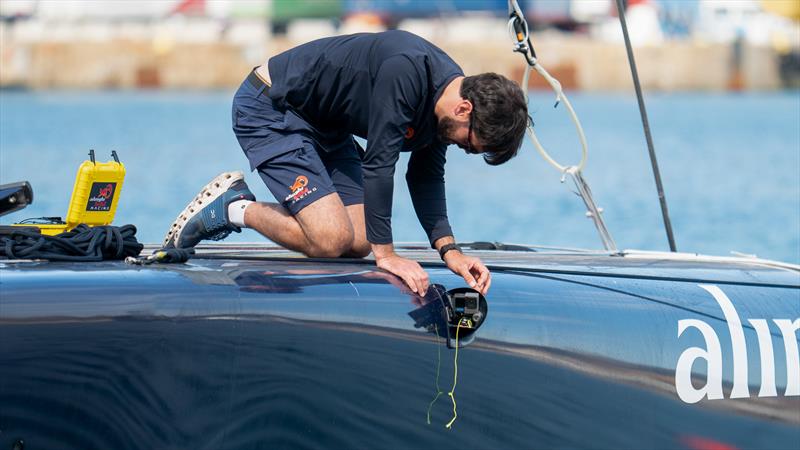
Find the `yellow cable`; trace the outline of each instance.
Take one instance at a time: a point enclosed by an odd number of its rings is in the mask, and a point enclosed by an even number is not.
[[[430,417],[432,408],[434,404],[438,399],[444,392],[440,389],[439,383],[439,379],[441,362],[441,346],[438,333],[438,326],[434,323],[437,343],[437,355],[438,359],[437,366],[436,379],[435,383],[437,392],[435,398],[430,402],[427,414],[427,424],[430,425],[431,423]]]
[[[454,415],[452,419],[445,425],[446,428],[451,429],[452,425],[455,421],[457,417],[456,402],[454,396],[454,392],[457,384],[458,368],[457,364],[458,354],[458,345],[459,331],[461,327],[461,321],[458,322],[455,338],[455,346],[454,369],[454,380],[452,388],[448,394],[452,400],[453,406],[453,411]]]

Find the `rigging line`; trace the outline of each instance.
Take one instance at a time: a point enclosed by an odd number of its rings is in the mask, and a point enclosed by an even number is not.
[[[441,343],[439,337],[437,324],[434,323],[436,339],[437,351],[437,356],[438,358],[436,374],[435,384],[437,392],[435,396],[429,405],[427,413],[427,424],[430,425],[431,423],[430,417],[432,408],[435,403],[438,399],[444,393],[441,389],[439,384],[441,361]]]
[[[528,136],[541,156],[551,165],[560,172],[564,173],[572,167],[579,172],[585,166],[588,155],[588,145],[579,119],[571,104],[565,94],[559,81],[550,75],[542,65],[538,62],[529,37],[528,25],[521,13],[513,9],[518,7],[514,1],[514,6],[511,11],[508,27],[509,36],[514,44],[514,51],[523,54],[526,60],[526,65],[521,86],[526,103],[528,102],[527,88],[531,70],[536,70],[547,82],[556,94],[556,100],[554,108],[563,103],[575,127],[582,149],[581,158],[577,166],[565,166],[560,164],[552,158],[537,138],[535,131],[529,122],[527,128]]]
[[[457,383],[458,371],[458,365],[459,333],[463,319],[458,322],[456,329],[455,338],[454,374],[453,385],[451,389],[448,393],[448,396],[451,398],[453,407],[453,418],[444,426],[450,430],[457,417],[456,403],[454,395]]]
[[[442,350],[441,343],[439,340],[439,326],[434,322],[433,327],[436,332],[436,356],[438,360],[436,364],[436,395],[428,406],[428,425],[431,425],[431,411],[434,404],[444,392],[440,386],[439,388],[439,375],[442,365]],[[447,307],[439,289],[433,289],[439,299],[439,302],[442,306],[442,312],[444,313]],[[450,331],[447,329],[447,325],[445,322],[445,332],[448,333],[448,340]],[[459,332],[456,329],[456,334]],[[456,339],[456,344],[459,342]]]
[[[653,143],[639,79],[626,22],[624,10],[623,0],[616,0],[616,4],[619,18],[623,33],[628,58],[633,80],[649,153],[652,168],[654,175],[665,228],[671,253],[677,251],[665,196],[659,169]]]
[[[587,208],[587,216],[593,220],[605,249],[617,253],[616,245],[608,230],[601,216],[602,208],[597,207],[589,189],[581,173],[586,164],[588,153],[588,146],[585,135],[579,119],[570,102],[563,92],[563,88],[559,81],[550,75],[538,61],[530,39],[529,28],[516,0],[509,0],[509,11],[508,32],[513,44],[513,51],[523,54],[526,60],[526,65],[521,86],[526,104],[528,103],[528,85],[531,71],[536,70],[542,78],[546,80],[556,94],[556,100],[554,108],[563,103],[573,123],[581,145],[582,152],[580,162],[575,166],[565,166],[560,164],[551,157],[539,141],[531,121],[527,125],[527,134],[537,150],[546,161],[562,173],[562,184],[565,180],[566,175],[570,175],[580,192],[579,195]]]
[[[531,69],[535,69],[550,85],[556,94],[556,103],[554,107],[560,103],[564,104],[576,130],[581,146],[581,158],[577,166],[565,166],[560,164],[550,155],[537,138],[535,131],[530,124],[527,126],[528,135],[538,151],[545,160],[559,171],[563,173],[567,171],[572,167],[579,171],[585,167],[588,156],[588,144],[582,126],[578,117],[571,104],[566,96],[560,83],[546,71],[542,65],[537,63],[536,65],[527,67],[523,79],[522,85],[523,91],[526,101],[528,100],[527,88],[529,76]]]

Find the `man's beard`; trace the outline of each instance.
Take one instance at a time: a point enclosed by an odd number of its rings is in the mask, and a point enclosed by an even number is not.
[[[437,137],[441,142],[449,145],[454,143],[451,137],[455,132],[458,127],[458,125],[456,121],[449,117],[444,117],[438,120],[437,127]]]

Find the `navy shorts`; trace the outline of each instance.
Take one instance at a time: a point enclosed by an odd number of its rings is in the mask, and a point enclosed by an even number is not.
[[[234,96],[232,112],[233,130],[239,143],[250,163],[251,170],[258,170],[260,176],[277,201],[293,215],[318,199],[337,192],[345,206],[364,203],[361,157],[358,145],[350,135],[332,144],[322,145],[312,126],[290,110],[282,111],[276,108],[264,91],[268,88],[252,73],[244,81]]]

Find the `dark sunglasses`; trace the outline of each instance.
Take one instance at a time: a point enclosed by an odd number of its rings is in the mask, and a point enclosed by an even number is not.
[[[473,128],[473,117],[471,113],[470,116],[468,132],[467,141],[465,151],[469,154],[476,154],[481,152],[474,151],[472,146],[471,139]]]

